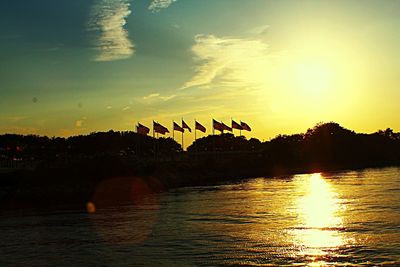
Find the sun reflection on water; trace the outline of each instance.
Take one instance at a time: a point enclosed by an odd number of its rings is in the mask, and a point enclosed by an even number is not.
[[[317,258],[323,256],[332,251],[345,244],[345,241],[340,232],[343,227],[342,219],[339,213],[342,208],[337,195],[330,184],[324,179],[320,173],[316,173],[306,177],[301,177],[302,181],[298,187],[301,193],[297,201],[297,211],[300,225],[295,228],[294,232],[296,245],[301,248],[301,254]]]

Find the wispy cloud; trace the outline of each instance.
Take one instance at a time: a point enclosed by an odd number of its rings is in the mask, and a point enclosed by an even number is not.
[[[175,95],[171,95],[167,96],[160,96],[160,99],[164,101],[167,101],[175,98],[177,96]]]
[[[129,38],[128,32],[124,27],[126,24],[126,19],[131,13],[129,0],[97,0],[93,6],[89,23],[89,30],[97,32],[99,35],[93,43],[98,51],[98,54],[95,59],[97,61],[109,61],[130,58],[134,53],[134,45]]]
[[[250,86],[259,83],[265,76],[265,71],[270,64],[271,54],[269,53],[268,46],[260,37],[248,38],[220,37],[213,35],[197,35],[195,38],[195,43],[191,49],[194,56],[194,60],[196,64],[196,71],[194,76],[187,82],[183,85],[182,89],[193,87],[203,87],[208,88],[216,83],[220,86]]]
[[[25,120],[29,118],[28,116],[21,116],[15,115],[17,116],[9,116],[5,118],[7,120],[13,122],[17,122]]]
[[[270,25],[263,25],[255,27],[249,31],[249,33],[258,35],[262,35],[267,33],[269,28],[270,28]]]
[[[152,0],[148,8],[150,10],[153,12],[158,12],[162,9],[168,8],[172,3],[176,2],[176,0]]]
[[[143,97],[144,101],[145,100],[156,98],[160,96],[160,94],[158,93],[152,93],[148,95]]]
[[[84,121],[82,120],[78,120],[75,122],[75,126],[77,127],[81,127],[82,126]]]
[[[148,103],[150,102],[152,103],[156,101],[166,101],[174,99],[177,95],[173,94],[174,95],[170,95],[164,96],[159,93],[152,93],[148,95],[141,98],[142,102],[144,102],[143,101]]]
[[[84,117],[80,119],[75,121],[75,127],[80,128],[82,127],[87,118],[85,117]]]

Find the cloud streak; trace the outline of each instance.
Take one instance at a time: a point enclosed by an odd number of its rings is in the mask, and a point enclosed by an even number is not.
[[[152,0],[148,8],[149,10],[153,12],[153,13],[158,12],[163,9],[167,8],[173,3],[177,1],[175,0]]]
[[[195,43],[192,47],[193,58],[196,64],[195,75],[187,82],[182,87],[182,89],[193,87],[200,87],[207,88],[212,85],[227,86],[248,86],[260,83],[265,75],[262,71],[267,69],[270,64],[271,55],[268,50],[268,45],[259,38],[245,39],[247,38],[222,37],[218,37],[214,35],[205,35],[201,34],[195,36]]]
[[[152,93],[146,96],[144,96],[139,100],[142,102],[148,103],[152,103],[160,101],[168,101],[173,99],[177,97],[175,94],[171,95],[164,96],[159,93]]]
[[[98,50],[98,54],[95,58],[95,61],[110,61],[130,58],[135,52],[133,43],[129,38],[128,32],[124,27],[126,24],[127,17],[131,14],[130,5],[128,0],[97,0],[92,9],[88,27],[89,31],[97,32],[97,37],[94,42],[94,46]]]

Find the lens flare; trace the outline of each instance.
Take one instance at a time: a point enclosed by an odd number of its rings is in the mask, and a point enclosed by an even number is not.
[[[86,205],[86,209],[89,214],[97,212],[96,211],[96,207],[94,203],[92,202],[88,202]]]
[[[139,244],[145,242],[153,230],[154,226],[158,220],[159,206],[156,195],[153,193],[159,190],[160,183],[151,178],[145,179],[137,177],[114,177],[102,181],[97,187],[94,193],[91,201],[87,203],[86,207],[92,221],[93,227],[96,233],[109,244]],[[155,184],[155,188],[151,186]]]

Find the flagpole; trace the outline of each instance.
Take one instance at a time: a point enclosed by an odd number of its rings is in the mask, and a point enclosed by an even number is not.
[[[158,142],[156,142],[156,150],[157,154],[156,152],[157,157],[155,158],[158,158],[158,152],[160,148],[159,145],[160,147],[160,143]],[[159,137],[159,132],[155,133],[158,134],[156,136],[158,141]]]
[[[139,156],[140,144],[139,145],[140,140],[139,136],[138,129],[140,122],[138,122],[138,125],[136,127],[136,156]]]
[[[214,137],[213,140],[214,138],[213,143],[214,157],[217,158],[216,143],[216,141]],[[213,132],[213,137],[215,134],[214,123],[214,119],[212,120]]]
[[[235,136],[234,133],[234,127],[233,129],[232,125],[233,127],[232,122],[233,121],[232,118],[231,116],[231,121],[232,132],[233,136]]]
[[[138,153],[138,125],[135,125],[136,133],[135,139],[136,143],[135,145],[136,149],[136,156]]]
[[[155,136],[154,123],[154,119],[153,122],[153,144],[154,156],[154,160],[156,160],[156,143]]]
[[[181,132],[182,134],[182,151],[184,151],[184,139],[183,141],[184,138],[183,137],[185,129],[184,127],[183,129],[183,117],[181,117],[181,124],[183,131]]]
[[[194,125],[194,132],[195,142],[194,140],[195,148],[195,152],[194,150],[195,156],[196,161],[197,159],[197,155],[198,149],[196,141],[197,139],[196,132],[197,128],[196,119],[194,119],[195,124]]]
[[[196,128],[197,130],[196,125],[196,119],[193,121],[195,121],[195,125],[194,130],[195,142],[197,140],[196,135]]]

